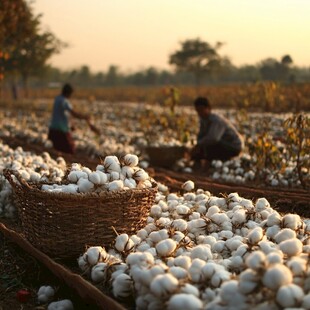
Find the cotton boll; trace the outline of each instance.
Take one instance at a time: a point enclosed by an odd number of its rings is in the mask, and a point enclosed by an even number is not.
[[[226,305],[231,305],[231,309],[241,309],[240,305],[244,305],[245,297],[241,294],[239,292],[238,282],[235,280],[231,280],[226,282],[221,286],[220,295],[222,302]]]
[[[291,271],[285,266],[281,264],[276,264],[272,266],[268,268],[268,269],[265,273],[262,280],[264,285],[270,289],[275,291],[281,287],[281,286],[286,285],[292,283],[293,278],[292,275]]]
[[[195,185],[193,181],[189,180],[185,182],[184,182],[181,187],[182,187],[183,190],[188,192],[192,191],[195,187]]]
[[[68,193],[75,194],[77,193],[79,188],[78,185],[74,184],[67,184],[69,185],[64,185],[62,186],[62,190],[64,193]]]
[[[299,215],[295,214],[287,214],[283,216],[283,227],[293,229],[291,230],[295,230],[298,229],[301,225],[301,220]]]
[[[267,264],[271,265],[274,264],[282,264],[283,262],[283,252],[279,251],[274,251],[270,253],[266,256]]]
[[[279,233],[275,235],[274,240],[275,238],[276,243],[278,243],[278,244],[286,240],[292,239],[296,238],[296,232],[288,228],[285,228],[280,231],[279,232]]]
[[[126,261],[127,265],[131,266],[130,267],[134,265],[138,265],[140,267],[146,267],[153,266],[154,262],[154,257],[149,253],[145,252],[141,253],[142,252],[138,252],[134,253],[131,253],[127,256]]]
[[[265,241],[258,242],[260,243],[258,244],[262,252],[263,250],[264,254],[268,254],[274,251],[278,248],[276,244],[270,241],[265,240]]]
[[[157,218],[161,217],[162,211],[161,207],[158,205],[153,205],[150,210],[150,215],[153,217]]]
[[[148,233],[145,229],[141,229],[137,232],[137,236],[141,238],[143,240],[145,240],[147,238],[148,234]]]
[[[109,172],[109,173],[113,171],[121,173],[121,168],[120,163],[117,157],[112,155],[110,156],[106,156],[103,163],[106,171]]]
[[[267,238],[268,238],[273,240],[277,234],[278,233],[282,230],[281,229],[278,225],[274,225],[272,226],[267,228],[266,233]],[[267,222],[268,224],[268,219]]]
[[[99,165],[96,166],[96,171],[106,172],[105,171],[104,165],[99,164]]]
[[[187,228],[187,221],[186,221],[182,219],[177,219],[172,222],[172,226],[178,231],[181,231],[182,232],[186,230]]]
[[[254,270],[257,270],[265,267],[265,262],[266,258],[265,254],[261,251],[254,251],[246,258],[245,262],[248,267]]]
[[[304,293],[302,289],[298,286],[294,284],[289,284],[281,287],[279,289],[277,293],[276,298],[277,302],[283,307],[287,308],[288,307],[296,307],[302,302],[304,297]]]
[[[63,299],[65,300],[62,300],[50,303],[48,306],[47,310],[72,310],[74,309],[73,305],[71,301],[67,299]]]
[[[211,285],[214,287],[220,287],[220,286],[222,283],[227,281],[230,280],[231,276],[231,275],[228,271],[224,270],[220,270],[214,274],[211,279]]]
[[[118,191],[122,189],[123,189],[124,185],[123,181],[119,180],[115,180],[109,183],[108,184],[108,190],[111,191]]]
[[[178,286],[178,281],[175,277],[170,274],[165,274],[163,275],[157,275],[152,282],[150,286],[150,290],[153,294],[159,298],[161,298],[165,296],[168,296],[176,290]]]
[[[213,246],[217,241],[217,239],[213,236],[210,235],[208,236],[199,235],[201,236],[198,236],[197,240],[197,244],[206,244],[210,246],[211,249]]]
[[[261,227],[257,227],[253,229],[252,229],[247,236],[248,242],[253,245],[257,244],[260,240],[262,240],[264,234],[263,231]]]
[[[94,246],[96,247],[91,247],[87,249],[87,250],[83,256],[83,258],[88,264],[92,266],[97,264],[99,261],[104,260],[107,256],[105,249],[99,246]]]
[[[210,245],[206,244],[201,244],[193,248],[191,252],[191,257],[193,261],[196,258],[198,258],[202,260],[206,261],[213,258],[212,251],[211,253]]]
[[[169,299],[167,309],[170,310],[177,310],[181,309],[196,310],[203,309],[203,304],[201,300],[195,296],[187,294],[182,293],[180,294],[176,294],[174,295]]]
[[[222,253],[226,248],[225,244],[226,244],[224,240],[219,240],[213,245],[212,250],[213,251],[217,253]]]
[[[130,238],[134,244],[135,246],[141,243],[142,239],[141,241],[141,238],[136,235],[132,235]]]
[[[137,155],[130,154],[126,154],[123,158],[123,161],[126,166],[133,167],[137,166],[139,162],[139,159]]]
[[[137,182],[143,182],[148,179],[149,179],[149,175],[142,169],[139,169],[134,172],[133,177]]]
[[[209,218],[213,215],[220,212],[220,208],[218,206],[214,205],[213,204],[210,208],[209,206],[206,216]]]
[[[188,273],[187,270],[186,270],[181,267],[174,266],[170,268],[169,267],[169,272],[176,278],[179,280],[182,279],[186,279],[188,277]]]
[[[183,293],[193,295],[197,297],[199,297],[200,294],[198,288],[195,286],[191,284],[187,283],[185,285],[180,288],[180,293]]]
[[[131,240],[127,234],[120,234],[122,235],[118,235],[115,240],[115,246],[116,250],[120,252],[127,251],[131,250],[134,246],[134,242]]]
[[[112,288],[113,294],[116,298],[124,298],[129,296],[132,295],[133,287],[133,285],[131,277],[128,275],[123,273],[116,277],[112,284]]]
[[[189,269],[188,270],[191,281],[195,283],[201,282],[202,278],[202,270],[206,263],[206,262],[198,258],[195,258],[192,262],[192,263]]]
[[[101,262],[94,266],[93,267],[91,271],[91,278],[93,282],[98,283],[104,281],[106,278],[106,271],[108,267],[108,264],[103,262]]]
[[[294,277],[295,276],[303,276],[305,273],[307,269],[307,260],[303,259],[299,257],[292,257],[286,264],[287,266],[291,271]]]
[[[176,207],[176,211],[178,214],[182,216],[182,215],[186,215],[186,214],[190,213],[190,209],[185,205],[181,205],[183,204],[179,205]]]
[[[90,192],[94,187],[94,184],[87,179],[81,178],[78,181],[78,188],[79,192],[84,193]]]
[[[166,257],[172,254],[175,250],[177,245],[175,241],[171,239],[167,239],[159,242],[156,246],[156,250],[159,256],[164,257]]]
[[[275,225],[280,226],[281,222],[282,222],[282,218],[281,215],[277,212],[273,212],[275,213],[270,214],[267,219],[267,226],[270,227],[274,226]]]
[[[260,198],[256,200],[255,206],[256,212],[260,212],[265,209],[270,207],[270,205],[266,198]]]
[[[254,292],[258,286],[259,282],[259,277],[256,273],[256,272],[250,269],[247,269],[241,273],[239,277],[239,289],[242,294],[248,294]]]
[[[175,257],[174,260],[174,265],[177,266],[181,267],[187,270],[190,268],[191,264],[191,258],[188,256],[180,255],[182,256]]]
[[[163,230],[155,231],[151,232],[149,235],[149,237],[154,244],[155,244],[163,240],[165,240],[169,238],[168,230],[166,229],[161,229]]]
[[[295,238],[294,239],[290,239],[283,241],[279,244],[280,250],[285,254],[289,256],[294,256],[299,255],[302,251],[303,244],[302,243],[299,239]]]

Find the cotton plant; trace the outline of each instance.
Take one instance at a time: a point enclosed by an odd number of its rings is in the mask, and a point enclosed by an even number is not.
[[[184,190],[183,194],[170,192],[163,186],[159,186],[159,191],[151,208],[146,226],[133,235],[122,234],[116,237],[113,247],[107,252],[117,257],[123,266],[120,270],[107,273],[103,281],[110,281],[114,297],[122,299],[135,296],[136,309],[151,309],[164,308],[175,309],[183,303],[190,309],[223,309],[227,308],[246,309],[253,307],[260,309],[276,309],[279,304],[283,307],[300,307],[309,303],[310,277],[309,260],[310,246],[309,241],[310,221],[293,214],[280,215],[264,197],[254,201],[240,197],[237,192],[221,197],[213,196],[207,191],[191,186],[189,191]],[[192,183],[185,182],[182,188]]]

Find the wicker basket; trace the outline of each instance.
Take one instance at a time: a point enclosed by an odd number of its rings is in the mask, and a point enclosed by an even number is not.
[[[4,170],[3,174],[11,184],[17,203],[18,212],[21,222],[24,236],[38,249],[54,258],[64,258],[75,257],[85,251],[85,246],[99,245],[104,246],[108,246],[116,237],[113,226],[118,233],[133,233],[145,226],[148,213],[150,208],[154,201],[157,190],[157,186],[155,182],[152,188],[146,189],[139,189],[123,190],[116,192],[108,192],[80,194],[54,193],[39,190],[42,184],[28,183],[20,177],[18,172],[10,170]],[[12,177],[13,174],[16,178]]]
[[[179,159],[183,158],[185,152],[186,152],[187,148],[183,146],[168,146],[154,147],[150,146],[145,148],[145,150],[149,156],[151,165],[157,167],[171,168],[175,163]]]

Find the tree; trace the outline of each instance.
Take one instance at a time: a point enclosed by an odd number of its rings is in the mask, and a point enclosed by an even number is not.
[[[201,40],[199,38],[195,39],[191,39],[181,42],[181,48],[171,55],[170,54],[169,63],[175,65],[178,71],[182,71],[189,72],[194,74],[197,88],[198,89],[200,85],[202,78],[207,74],[211,75],[218,71],[220,67],[221,63],[221,58],[217,52],[217,51],[222,45],[222,43],[218,43],[213,47],[208,43]]]
[[[19,74],[22,78],[25,89],[27,93],[27,83],[29,76],[40,74],[45,68],[47,60],[54,54],[59,52],[66,44],[57,39],[54,34],[49,31],[41,31],[40,26],[40,21],[41,15],[34,16],[31,9],[25,0],[1,0],[0,9],[0,29],[4,27],[0,32],[0,51],[4,50],[7,56],[2,62],[3,71],[12,75]]]

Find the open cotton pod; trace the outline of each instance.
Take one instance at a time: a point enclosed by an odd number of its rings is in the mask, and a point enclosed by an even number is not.
[[[182,294],[176,294],[171,297],[168,302],[167,309],[170,310],[178,310],[183,309],[192,310],[196,310],[203,309],[203,304],[201,300],[197,297],[193,295],[181,293]]]
[[[74,308],[72,303],[69,299],[65,299],[63,300],[62,300],[50,303],[48,306],[47,310],[73,310]]]
[[[131,154],[127,154],[123,157],[123,161],[125,166],[134,167],[138,165],[139,161],[138,156]]]
[[[194,182],[190,180],[186,181],[184,184],[183,182],[182,188],[183,190],[189,192],[193,190],[194,190],[195,186]]]
[[[94,266],[93,267],[91,271],[91,278],[93,282],[98,283],[103,281],[106,280],[106,271],[108,267],[108,264],[103,262],[101,262]]]

